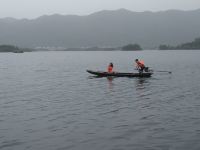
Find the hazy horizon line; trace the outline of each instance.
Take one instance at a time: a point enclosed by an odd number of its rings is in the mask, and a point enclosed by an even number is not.
[[[4,17],[0,18],[1,19],[9,19],[24,20],[24,19],[27,20],[34,20],[44,16],[52,16],[56,15],[65,16],[79,16],[81,17],[88,16],[101,12],[106,11],[110,11],[110,12],[123,10],[128,11],[134,13],[142,13],[146,12],[155,13],[163,12],[172,11],[180,11],[184,12],[195,11],[200,10],[200,8],[194,9],[172,9],[160,10],[154,11],[150,10],[140,11],[136,11],[124,8],[120,8],[118,9],[104,9],[100,10],[87,14],[80,15],[76,14],[65,14],[59,13],[45,14],[35,17],[29,17],[31,18],[25,17],[20,18],[18,17],[10,17],[12,16]]]

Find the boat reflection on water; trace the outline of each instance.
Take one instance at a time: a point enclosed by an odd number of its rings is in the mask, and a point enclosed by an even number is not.
[[[130,78],[133,79],[135,83],[134,84],[134,88],[137,93],[140,96],[138,97],[142,97],[146,96],[146,95],[150,90],[150,78]],[[115,82],[113,82],[115,78],[119,78],[120,77],[115,77],[111,76],[107,77],[95,76],[89,76],[88,79],[96,79],[103,78],[107,79],[108,83],[108,89],[111,90],[113,89],[115,84],[113,83]]]
[[[114,83],[113,82],[114,78],[117,78],[112,76],[107,77],[95,76],[89,76],[88,79],[96,79],[103,78],[107,79],[108,83],[108,87],[109,89],[113,89]]]
[[[136,80],[136,89],[144,89],[145,87],[145,83],[146,85],[147,81],[145,78],[139,78],[137,79]]]
[[[107,77],[107,80],[111,82],[113,81],[114,77],[110,76],[111,77]]]
[[[113,77],[109,76],[111,77],[107,77],[109,88],[109,89],[113,89],[114,83],[113,85],[113,81],[114,77]]]
[[[150,79],[148,78],[137,78],[135,81],[136,84],[135,85],[136,91],[138,95],[138,98],[143,98],[147,99],[150,97],[148,97],[150,94],[150,88],[151,90],[150,85]]]

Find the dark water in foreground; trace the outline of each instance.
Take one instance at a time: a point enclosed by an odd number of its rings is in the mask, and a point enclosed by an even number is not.
[[[166,51],[162,52],[158,51],[145,51],[141,52],[41,52],[17,54],[11,53],[0,53],[0,150],[109,150],[200,150],[200,144],[200,51]],[[150,78],[116,78],[112,79],[102,78],[94,78],[85,72],[86,69],[96,69],[103,70],[111,60],[113,62],[117,71],[132,71],[132,61],[136,58],[142,58],[152,67],[156,70],[169,70],[173,72],[172,74],[162,73],[156,73]]]

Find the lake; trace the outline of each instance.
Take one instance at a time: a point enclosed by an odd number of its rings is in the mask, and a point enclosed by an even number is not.
[[[149,51],[124,52],[120,51],[74,52],[33,52],[20,54],[10,53],[0,53],[0,150],[110,150],[200,150],[200,55],[200,51],[159,51],[153,50]],[[96,78],[86,72],[86,69],[99,70],[106,70],[108,63],[113,62],[115,71],[130,72],[135,72],[133,63],[136,58],[144,60],[147,66],[151,67],[155,71],[151,78]],[[161,72],[156,72],[157,70],[172,71],[172,74]]]

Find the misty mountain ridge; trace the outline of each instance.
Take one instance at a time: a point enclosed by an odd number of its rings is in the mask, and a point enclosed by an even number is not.
[[[118,10],[104,10],[84,16],[72,15],[61,15],[57,14],[51,15],[44,15],[34,19],[22,19],[6,18],[0,19],[0,44],[10,44],[25,47],[50,46],[54,47],[59,46],[68,48],[69,47],[86,47],[90,46],[109,47],[115,47],[125,45],[131,43],[137,43],[146,48],[155,48],[162,44],[166,44],[175,45],[189,41],[191,41],[195,38],[200,36],[200,9],[187,11],[175,10],[171,10],[155,12],[148,11],[140,12],[135,12],[124,9],[120,9]]]

